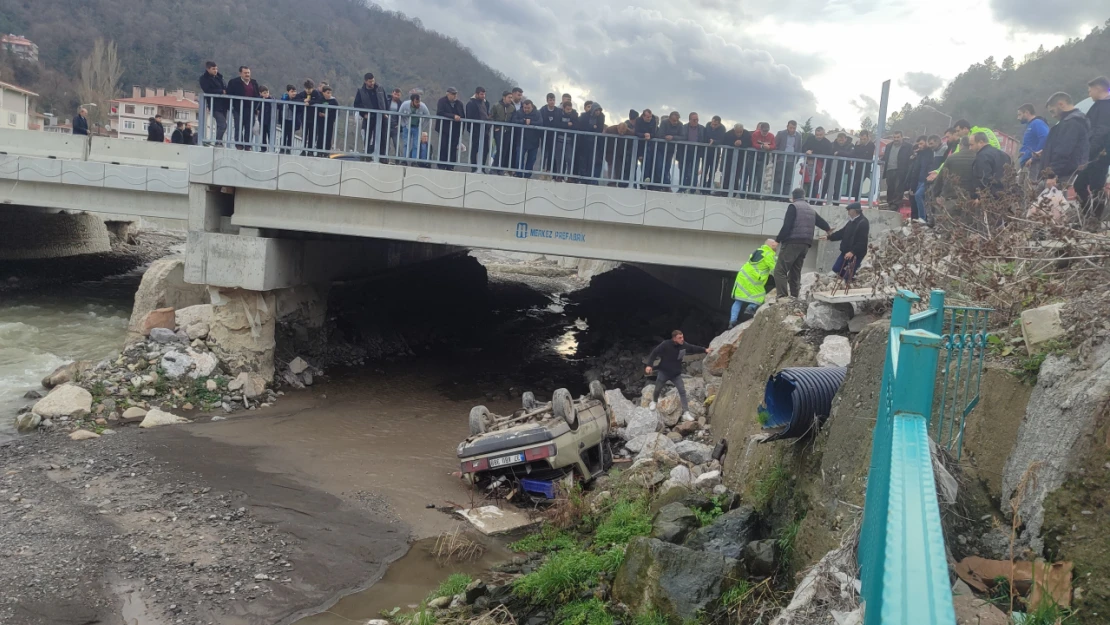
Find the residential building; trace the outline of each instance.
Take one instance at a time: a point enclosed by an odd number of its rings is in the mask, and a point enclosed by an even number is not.
[[[12,84],[0,82],[0,128],[31,129],[36,122],[33,116],[33,109],[31,105],[32,98],[38,97],[38,94]]]
[[[38,46],[31,41],[22,36],[10,34],[0,36],[0,47],[19,58],[26,61],[37,62],[39,57]]]
[[[145,88],[134,85],[131,97],[112,99],[110,120],[112,127],[121,139],[146,140],[148,120],[158,114],[162,115],[162,123],[169,138],[178,120],[197,130],[199,106],[195,92],[182,90],[168,92],[162,88]]]

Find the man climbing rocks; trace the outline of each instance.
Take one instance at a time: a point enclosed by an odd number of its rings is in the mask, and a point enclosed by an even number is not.
[[[736,275],[732,294],[733,300],[728,328],[730,330],[738,324],[741,316],[748,318],[754,316],[756,309],[764,303],[767,291],[775,285],[774,279],[771,275],[775,267],[778,244],[774,239],[767,239],[749,258]]]
[[[645,374],[650,375],[654,368],[653,366],[658,359],[657,375],[653,399],[648,409],[655,410],[661,392],[665,384],[669,381],[677,388],[681,403],[683,420],[692,421],[693,417],[689,414],[686,392],[681,378],[683,358],[688,354],[701,354],[707,351],[705,347],[685,343],[683,332],[675,329],[671,334],[671,339],[664,341],[655,347],[649,355],[645,369]]]

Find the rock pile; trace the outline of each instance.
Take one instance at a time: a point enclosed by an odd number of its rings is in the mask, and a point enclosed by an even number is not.
[[[102,434],[119,425],[142,422],[141,428],[188,421],[167,411],[224,411],[253,410],[277,400],[277,393],[267,388],[269,380],[253,372],[236,371],[219,359],[208,336],[212,313],[212,305],[199,305],[180,309],[157,309],[143,319],[144,338],[132,342],[118,355],[95,364],[85,361],[64,365],[43,379],[43,387],[52,388],[49,394],[23,410],[16,420],[18,429],[25,432],[40,428],[50,429],[60,426],[67,432],[84,430],[95,435]],[[310,383],[311,375],[306,364],[298,379]],[[79,433],[74,440],[95,438]]]

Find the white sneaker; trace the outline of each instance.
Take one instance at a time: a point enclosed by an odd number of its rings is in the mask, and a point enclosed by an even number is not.
[[[681,417],[682,420],[687,422],[691,422],[695,420],[695,419],[692,414],[688,411],[684,411]]]
[[[656,410],[657,404],[657,403],[653,401],[653,402],[650,403],[648,409],[651,410]]]

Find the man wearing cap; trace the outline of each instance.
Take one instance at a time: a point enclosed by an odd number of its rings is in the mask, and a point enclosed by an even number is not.
[[[776,252],[779,244],[773,239],[767,239],[763,245],[750,255],[748,260],[737,273],[732,293],[733,301],[728,329],[735,328],[742,314],[746,318],[754,316],[756,309],[764,303],[769,288],[774,288],[774,279],[771,275],[776,264]]]
[[[439,160],[438,169],[453,170],[454,164],[458,159],[458,148],[460,144],[462,121],[465,115],[464,104],[458,100],[458,91],[454,88],[449,86],[445,96],[438,101],[436,115],[440,119],[436,119],[436,129],[439,134]]]
[[[832,232],[831,227],[804,199],[805,193],[803,189],[797,188],[792,191],[792,201],[788,206],[783,219],[783,225],[776,238],[781,247],[774,271],[777,295],[780,299],[789,296],[798,298],[800,290],[801,269],[814,237],[814,227],[820,228],[828,234]]]
[[[853,202],[846,206],[849,220],[842,228],[828,235],[828,241],[840,241],[840,254],[831,269],[848,283],[852,281],[868,250],[869,228],[869,221],[863,216],[860,202]]]

